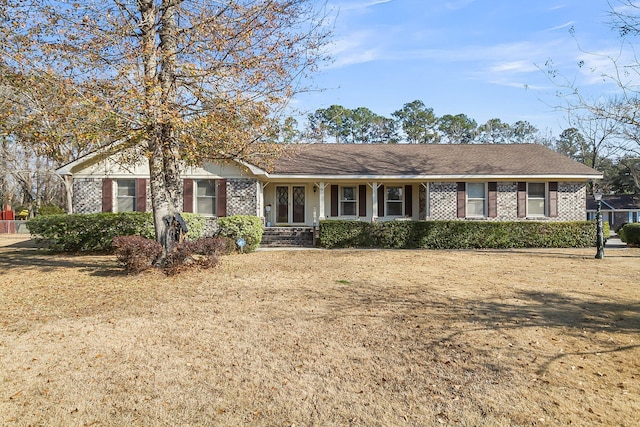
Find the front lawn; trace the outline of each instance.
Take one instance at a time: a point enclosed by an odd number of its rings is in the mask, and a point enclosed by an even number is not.
[[[494,251],[364,250],[271,251],[224,257],[219,268],[169,277],[155,271],[136,276],[123,276],[111,256],[56,256],[12,245],[0,247],[0,417],[3,425],[257,425],[261,426],[348,425],[634,425],[640,404],[640,249],[608,250],[605,260],[594,260],[595,249],[547,249]]]

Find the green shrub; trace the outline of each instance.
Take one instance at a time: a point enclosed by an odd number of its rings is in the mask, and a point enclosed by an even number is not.
[[[245,239],[246,244],[242,251],[245,252],[253,252],[259,245],[262,238],[262,223],[259,217],[244,215],[235,215],[233,216],[217,218],[218,231],[217,236],[232,238],[234,242],[241,238]]]
[[[31,234],[48,244],[50,249],[56,251],[73,252],[96,251],[110,251],[112,247],[112,239],[117,236],[139,236],[155,240],[155,234],[152,213],[126,212],[123,213],[106,213],[39,216],[28,221],[27,226]],[[196,239],[202,235],[205,220],[201,215],[193,214],[184,214],[183,216],[189,230],[189,239]]]
[[[320,245],[327,248],[364,247],[397,248],[464,249],[489,248],[556,247],[587,247],[595,245],[596,237],[595,223],[586,221],[572,222],[535,222],[531,221],[511,222],[465,221],[395,221],[372,223],[353,221],[337,221],[331,220],[321,222],[319,238]],[[608,232],[605,224],[605,237]]]
[[[622,241],[626,243],[630,246],[634,246],[635,247],[640,246],[640,223],[630,223],[625,225],[622,229],[619,230],[618,235]]]
[[[200,214],[190,213],[181,213],[182,218],[183,218],[188,229],[188,236],[189,240],[195,240],[199,239],[203,236],[205,229],[207,220],[204,216]]]

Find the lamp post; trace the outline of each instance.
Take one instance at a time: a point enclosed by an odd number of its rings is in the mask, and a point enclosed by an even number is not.
[[[602,193],[596,190],[593,195],[595,200],[597,203],[596,221],[597,227],[597,252],[595,256],[596,259],[604,259],[604,248],[603,227],[602,214],[601,207]]]

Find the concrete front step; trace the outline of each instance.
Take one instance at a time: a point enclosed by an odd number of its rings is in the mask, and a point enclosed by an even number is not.
[[[263,233],[261,245],[263,247],[313,247],[313,229],[310,227],[268,227],[263,230]]]

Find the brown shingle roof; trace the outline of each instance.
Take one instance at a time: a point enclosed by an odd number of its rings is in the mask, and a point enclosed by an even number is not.
[[[273,164],[272,175],[351,176],[439,176],[485,175],[502,176],[560,175],[570,177],[601,176],[600,172],[568,158],[543,146],[534,144],[450,145],[428,144],[297,144]]]
[[[602,200],[603,204],[601,208],[606,210],[610,209],[619,210],[640,210],[640,195],[624,194],[618,195],[603,195]],[[595,211],[597,208],[597,204],[593,197],[594,196],[587,196],[587,210],[591,210]]]

